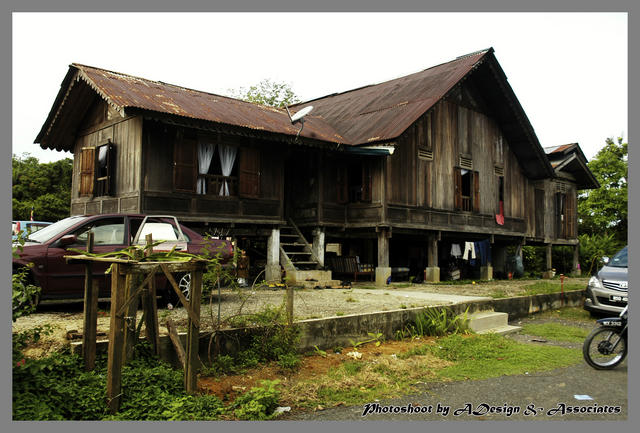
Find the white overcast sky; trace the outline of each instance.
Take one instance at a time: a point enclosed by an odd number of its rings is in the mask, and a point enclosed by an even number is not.
[[[18,155],[27,152],[45,162],[73,156],[69,153],[43,150],[33,142],[48,114],[70,64],[75,62],[218,94],[228,94],[229,90],[256,84],[265,78],[288,83],[302,101],[388,80],[416,72],[474,51],[492,47],[543,146],[578,142],[589,160],[603,146],[606,138],[622,136],[627,140],[628,46],[627,13],[13,13],[13,153]]]

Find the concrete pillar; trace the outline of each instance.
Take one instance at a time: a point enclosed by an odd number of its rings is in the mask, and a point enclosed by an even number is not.
[[[378,261],[375,274],[376,278],[376,286],[385,286],[388,278],[391,274],[391,269],[389,265],[389,246],[390,232],[385,229],[380,229],[378,232]]]
[[[267,264],[265,270],[265,280],[268,282],[281,282],[280,252],[280,232],[279,228],[273,228],[267,242]]]
[[[325,240],[325,234],[324,229],[319,227],[313,231],[313,240],[312,249],[314,254],[319,262],[320,266],[324,267]]]
[[[488,260],[486,266],[481,266],[480,271],[480,279],[482,280],[489,281],[493,279],[493,270],[492,261]],[[489,248],[491,249],[491,255],[493,259],[493,244],[490,244]]]
[[[579,261],[579,244],[578,244],[574,246],[573,257],[573,261],[572,270],[575,275],[579,276],[581,275],[581,271]]]
[[[427,263],[427,267],[425,270],[425,282],[431,282],[435,283],[440,281],[440,269],[438,266],[438,241],[436,235],[430,235],[428,242]]]

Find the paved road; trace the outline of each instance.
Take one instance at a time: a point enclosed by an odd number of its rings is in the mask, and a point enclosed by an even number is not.
[[[508,376],[478,381],[465,381],[443,384],[426,385],[423,393],[374,403],[379,403],[381,412],[384,406],[432,406],[432,413],[408,414],[375,413],[376,406],[371,407],[373,412],[365,417],[361,416],[366,406],[340,407],[317,412],[294,414],[286,419],[297,420],[459,420],[465,421],[477,420],[627,420],[627,361],[612,371],[596,371],[584,363],[577,366],[528,375]],[[577,407],[591,408],[593,413],[567,413],[569,409]],[[594,413],[598,409],[615,411],[619,409],[619,413]],[[588,395],[593,400],[578,400],[575,395]],[[503,409],[502,413],[489,413],[488,409],[492,406],[497,409]],[[438,405],[442,409],[449,407],[449,413],[437,413]],[[515,412],[508,417],[508,409]],[[519,414],[514,411],[519,408]]]
[[[588,366],[584,361],[575,366],[530,374],[506,376],[484,380],[425,384],[421,393],[400,398],[371,402],[370,413],[364,417],[365,405],[332,408],[322,411],[292,414],[285,418],[291,420],[433,420],[556,420],[626,420],[628,412],[627,397],[627,359],[614,370],[598,371]],[[550,341],[543,344],[555,344],[567,347],[581,348],[581,343],[555,343]],[[416,406],[431,407],[431,413],[415,413]],[[513,335],[515,339],[522,341],[532,339],[524,335]],[[394,406],[399,412],[405,408],[405,413],[392,413]],[[581,400],[579,396],[585,396],[590,399]],[[582,326],[593,326],[583,322]],[[407,413],[410,407],[414,413]]]

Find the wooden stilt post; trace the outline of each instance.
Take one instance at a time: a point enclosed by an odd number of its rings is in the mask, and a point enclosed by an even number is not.
[[[124,316],[116,313],[124,303],[126,276],[123,272],[123,267],[117,263],[113,263],[111,273],[111,297],[110,320],[107,372],[107,403],[111,413],[116,413],[119,407],[121,392],[121,373],[123,357],[124,329]]]
[[[288,325],[292,325],[293,324],[293,320],[294,314],[293,315],[294,305],[294,299],[293,287],[291,284],[287,284],[286,287],[286,305],[287,317]]]
[[[194,394],[197,390],[197,374],[200,364],[198,353],[199,345],[199,323],[194,322],[190,315],[188,323],[187,339],[186,360],[184,379],[185,383],[185,389],[187,393]],[[189,302],[189,307],[198,319],[200,316],[200,309],[202,282],[203,267],[201,264],[190,274],[192,275],[190,288],[191,294]]]
[[[83,335],[82,352],[85,370],[88,371],[95,369],[96,351],[97,317],[98,299],[98,285],[93,280],[92,266],[91,262],[86,262],[85,267],[85,285],[84,300],[83,323]],[[92,253],[94,242],[94,233],[89,231],[87,242],[87,252]]]
[[[159,355],[159,331],[158,314],[156,296],[156,292],[155,277],[148,284],[146,289],[143,293],[142,298],[145,321],[145,329],[146,337],[154,349],[154,354]],[[153,242],[151,234],[146,234],[146,242],[148,246]]]
[[[133,358],[135,344],[136,330],[136,318],[139,301],[139,297],[137,295],[128,305],[124,315],[124,324],[125,328],[124,337],[124,355],[123,364],[125,364]],[[127,274],[125,280],[125,292],[124,299],[127,300],[133,295],[133,291],[137,288],[141,281],[140,274]]]

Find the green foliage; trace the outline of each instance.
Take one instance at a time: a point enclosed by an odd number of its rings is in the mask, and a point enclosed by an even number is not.
[[[248,89],[243,87],[237,90],[230,90],[231,96],[240,99],[250,102],[264,105],[282,108],[286,105],[294,104],[300,101],[291,88],[289,84],[275,82],[268,79],[265,79],[256,85],[252,85]]]
[[[273,381],[261,381],[261,387],[254,387],[248,392],[243,394],[236,399],[232,406],[235,417],[241,420],[268,420],[273,418],[273,412],[278,405],[279,393],[276,387],[279,383],[278,379]]]
[[[277,362],[278,366],[283,370],[287,370],[292,371],[297,369],[301,365],[301,360],[300,356],[294,353],[284,353],[279,356]]]
[[[29,270],[27,267],[20,267],[12,273],[12,320],[14,321],[19,317],[28,315],[35,312],[38,302],[41,289],[40,287],[30,283]]]
[[[584,284],[575,283],[571,284],[565,283],[563,288],[559,281],[540,281],[535,283],[525,286],[525,295],[534,295],[543,294],[560,293],[563,289],[566,293],[566,291],[576,290],[580,290],[584,289]]]
[[[378,347],[384,340],[384,336],[382,333],[378,332],[379,333],[374,333],[368,332],[368,338],[364,340],[358,341],[351,339],[349,339],[350,343],[353,347],[354,351],[355,350],[360,346],[371,342],[375,342],[375,346]]]
[[[353,361],[347,361],[349,362],[344,362],[341,366],[344,372],[347,376],[354,376],[362,370],[365,364],[361,362]]]
[[[468,327],[467,309],[463,315],[456,315],[448,308],[430,308],[423,311],[416,315],[414,322],[406,327],[406,332],[413,337],[429,335],[432,336],[441,336],[450,333],[466,332]]]
[[[40,163],[38,159],[23,153],[22,157],[12,156],[12,220],[29,220],[32,207],[34,211],[34,219],[44,221],[55,221],[69,216],[70,206],[70,194],[73,165],[73,161],[69,158],[49,163]]]
[[[616,240],[614,233],[604,233],[591,235],[586,233],[579,236],[580,248],[580,265],[583,272],[587,275],[594,275],[604,263],[602,258],[606,256],[611,257],[627,243]]]
[[[620,136],[615,142],[613,138],[607,138],[605,145],[587,165],[601,185],[599,189],[585,191],[579,196],[578,201],[579,232],[591,235],[607,233],[614,233],[617,241],[626,243],[628,226],[628,145]]]

